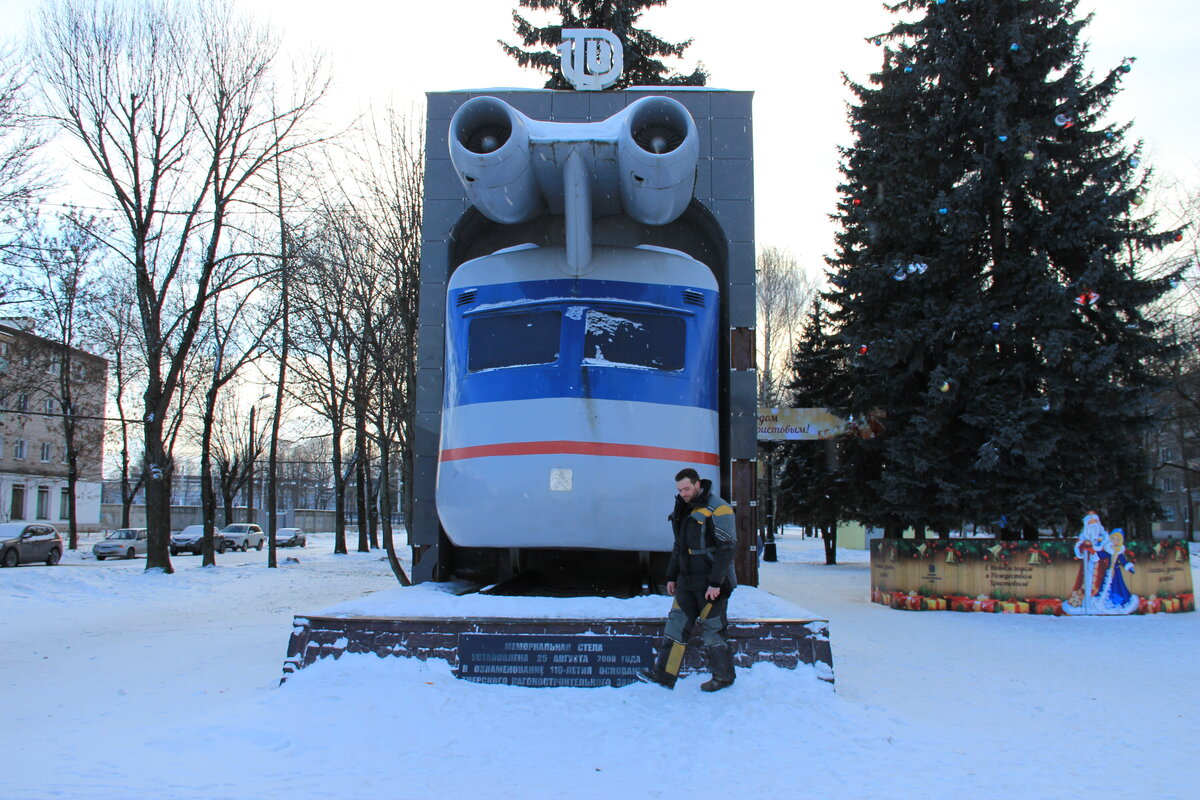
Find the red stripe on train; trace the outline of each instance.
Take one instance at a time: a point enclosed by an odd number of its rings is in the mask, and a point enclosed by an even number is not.
[[[626,444],[573,441],[545,441],[505,443],[455,448],[442,450],[440,456],[441,462],[483,457],[566,454],[650,459],[703,464],[715,466],[720,462],[717,454],[699,451]]]

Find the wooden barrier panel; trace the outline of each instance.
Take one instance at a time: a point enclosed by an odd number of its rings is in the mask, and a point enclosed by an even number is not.
[[[1150,613],[1192,611],[1195,607],[1188,544],[1177,539],[1124,542],[1115,535],[1094,547],[1081,540],[1002,541],[995,539],[882,539],[871,542],[872,601],[907,610],[946,610],[1069,615]]]

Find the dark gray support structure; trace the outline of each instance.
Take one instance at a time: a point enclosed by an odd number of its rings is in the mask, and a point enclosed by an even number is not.
[[[723,299],[722,324],[727,333],[721,357],[721,493],[734,503],[738,516],[740,581],[757,585],[756,529],[753,472],[756,455],[756,383],[754,369],[755,277],[751,92],[659,88],[608,92],[584,92],[537,90],[462,91],[427,94],[426,166],[421,275],[421,292],[412,513],[409,528],[416,582],[447,577],[449,543],[441,529],[436,508],[436,482],[442,407],[447,282],[454,253],[469,250],[470,243],[454,240],[454,232],[470,208],[451,162],[447,138],[451,116],[464,102],[479,95],[499,98],[533,119],[563,122],[588,122],[606,119],[644,96],[668,96],[682,103],[690,111],[699,132],[700,149],[694,208],[715,225],[722,264],[715,265]]]

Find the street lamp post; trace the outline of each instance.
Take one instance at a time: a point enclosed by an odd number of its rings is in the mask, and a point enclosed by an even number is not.
[[[254,523],[254,470],[256,457],[255,446],[255,423],[256,405],[251,407],[249,421],[249,439],[247,451],[247,501],[246,505],[247,511],[247,523]]]

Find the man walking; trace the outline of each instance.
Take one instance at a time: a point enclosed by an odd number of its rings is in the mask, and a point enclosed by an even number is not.
[[[714,692],[732,685],[735,679],[732,648],[722,638],[729,596],[736,584],[733,562],[736,538],[733,509],[711,490],[711,480],[701,480],[695,469],[685,468],[676,475],[677,497],[671,519],[675,543],[667,568],[667,591],[674,599],[654,666],[642,674],[642,678],[673,689],[684,650],[694,626],[698,621],[712,678],[700,686],[703,691]]]

